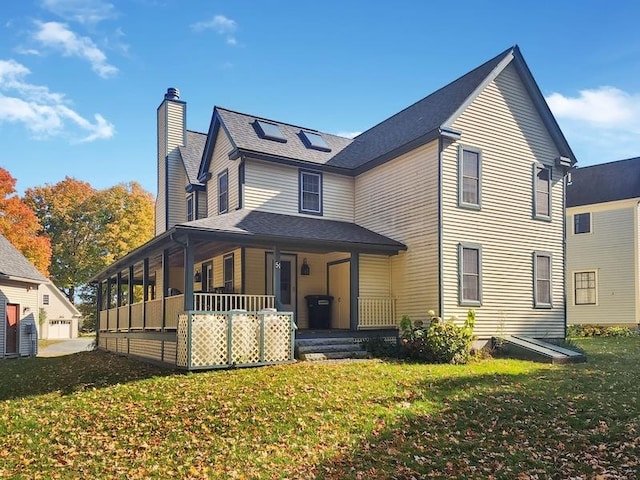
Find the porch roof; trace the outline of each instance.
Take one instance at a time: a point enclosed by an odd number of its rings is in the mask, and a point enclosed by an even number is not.
[[[389,255],[394,255],[407,248],[404,244],[374,232],[354,223],[323,219],[272,213],[254,210],[242,209],[224,214],[179,224],[140,247],[114,263],[92,278],[92,282],[103,280],[132,264],[163,249],[180,247],[185,241],[206,242],[219,242],[226,245],[272,248],[276,246],[282,249],[300,249],[323,252],[338,251],[351,251],[361,253],[375,253]]]

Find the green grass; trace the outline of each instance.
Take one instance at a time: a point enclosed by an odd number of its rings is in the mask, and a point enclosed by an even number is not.
[[[587,364],[556,366],[513,360],[482,360],[465,366],[404,364],[375,361],[318,364],[304,363],[273,367],[180,374],[99,352],[83,352],[69,357],[17,359],[0,362],[0,477],[21,479],[80,478],[461,478],[640,478],[640,407],[638,375],[640,371],[640,337],[575,340],[588,354]]]

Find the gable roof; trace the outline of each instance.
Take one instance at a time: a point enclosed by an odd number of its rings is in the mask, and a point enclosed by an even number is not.
[[[24,256],[21,252],[14,247],[4,236],[0,235],[0,278],[24,281],[32,283],[47,283],[48,281]]]
[[[571,172],[571,181],[567,186],[566,202],[567,207],[571,207],[629,199],[640,198],[640,157],[633,158],[584,167],[576,169]]]
[[[237,112],[215,106],[213,115],[209,130],[203,161],[199,171],[198,177],[202,182],[208,170],[213,148],[219,128],[222,127],[228,136],[233,147],[233,151],[229,153],[231,157],[236,157],[241,154],[247,154],[275,161],[316,164],[320,165],[327,164],[334,155],[346,147],[352,140],[347,138],[323,132],[313,129]],[[276,141],[260,137],[255,125],[256,121],[262,121],[277,125],[286,142]],[[305,144],[301,134],[302,131],[320,134],[329,147],[330,152],[309,148]]]
[[[514,63],[532,100],[562,155],[568,157],[575,163],[575,157],[547,105],[517,46],[510,48],[449,84],[354,138],[354,141],[331,160],[330,164],[358,170],[366,169],[368,163],[376,165],[435,139],[444,131],[455,137],[460,133],[450,130],[452,123],[495,77],[505,69],[510,63]]]
[[[62,304],[70,311],[73,316],[83,316],[74,304],[70,302],[66,295],[52,282],[49,283],[40,288],[45,288],[59,299]]]
[[[186,145],[181,145],[178,147],[185,169],[188,183],[194,185],[202,185],[198,180],[198,172],[202,158],[206,140],[207,140],[207,135],[203,133],[187,130],[186,133]]]

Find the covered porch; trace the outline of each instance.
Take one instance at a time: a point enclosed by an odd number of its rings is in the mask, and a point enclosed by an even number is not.
[[[243,311],[256,315],[265,310],[289,314],[298,332],[313,336],[313,332],[332,331],[357,332],[396,329],[399,321],[390,280],[391,257],[405,248],[399,243],[349,223],[256,212],[240,211],[178,225],[112,265],[94,278],[97,290],[98,347],[143,357],[176,365],[178,352],[177,342],[180,316],[186,312],[222,312]],[[318,312],[309,307],[309,299],[320,296],[328,300]]]

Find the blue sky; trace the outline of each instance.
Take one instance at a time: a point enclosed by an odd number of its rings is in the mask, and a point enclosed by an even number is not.
[[[156,129],[155,111],[168,87],[178,87],[187,105],[187,128],[206,133],[214,105],[337,134],[352,134],[364,131],[517,43],[582,166],[640,155],[640,36],[637,32],[640,1],[540,1],[532,2],[462,0],[448,4],[419,0],[374,1],[210,0],[22,0],[3,3],[0,15],[0,137],[3,152],[0,162],[18,181],[18,190],[59,181],[68,175],[100,188],[135,179],[155,195]]]

